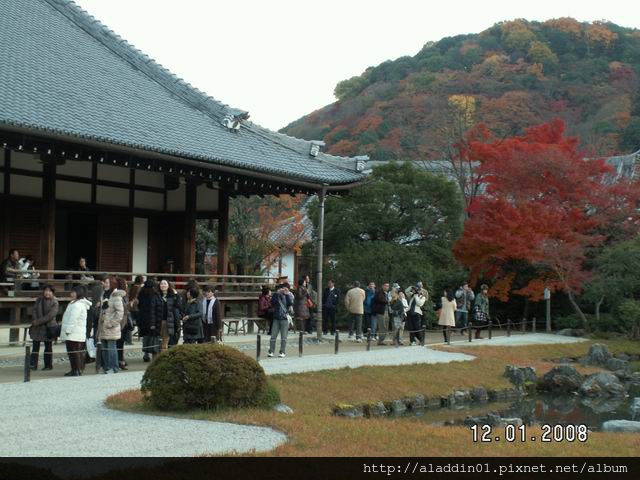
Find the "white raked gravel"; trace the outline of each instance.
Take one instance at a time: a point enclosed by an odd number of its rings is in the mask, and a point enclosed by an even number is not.
[[[553,334],[539,333],[534,334],[530,333],[523,334],[519,332],[514,332],[510,337],[506,336],[493,337],[491,340],[488,339],[486,329],[483,333],[484,338],[480,340],[473,340],[472,342],[462,339],[460,335],[454,334],[451,346],[459,347],[461,346],[468,347],[491,346],[524,346],[531,345],[560,344],[575,343],[587,341],[587,339]]]
[[[42,456],[58,457],[71,456],[95,456],[168,457],[206,454],[241,453],[270,450],[286,441],[285,435],[270,428],[127,413],[111,410],[104,406],[104,400],[108,395],[139,386],[143,372],[122,372],[118,374],[49,379],[25,383],[9,383],[0,385],[0,404],[2,408],[2,441],[0,447],[0,457]],[[325,354],[279,358],[263,358],[260,362],[267,374],[284,374],[350,367],[394,365],[425,363],[444,363],[474,360],[473,355],[435,350],[418,346],[380,349],[374,346],[371,351],[342,352],[337,355]],[[452,346],[478,346],[483,345],[506,346],[577,342],[583,339],[543,334],[515,335],[473,342],[455,341]]]

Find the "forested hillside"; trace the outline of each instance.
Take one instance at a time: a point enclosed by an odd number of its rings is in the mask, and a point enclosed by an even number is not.
[[[309,139],[325,139],[329,153],[344,155],[368,154],[372,159],[435,159],[447,157],[455,144],[470,127],[484,122],[497,137],[505,137],[522,133],[524,128],[559,117],[565,121],[569,134],[579,136],[586,152],[597,155],[632,152],[640,148],[640,30],[626,28],[607,22],[581,23],[571,18],[559,18],[541,23],[517,20],[500,23],[478,34],[459,35],[428,43],[414,57],[406,56],[369,68],[361,75],[340,82],[335,89],[337,101],[294,122],[281,130],[288,134]]]

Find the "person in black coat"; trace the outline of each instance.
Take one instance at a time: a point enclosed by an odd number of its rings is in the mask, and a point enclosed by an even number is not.
[[[151,360],[150,355],[154,355],[160,352],[160,327],[161,329],[160,317],[156,314],[161,307],[161,301],[154,280],[145,281],[136,298],[136,306],[138,313],[137,318],[139,334],[142,338],[144,355],[143,360],[148,363]]]
[[[161,350],[163,351],[168,349],[170,344],[175,345],[180,335],[182,313],[180,296],[176,294],[167,280],[161,280],[159,285],[161,302],[156,310],[156,314],[160,319],[160,335],[162,339]]]
[[[377,327],[378,345],[383,345],[385,341],[388,330],[389,314],[389,283],[384,283],[380,289],[376,293],[374,297],[372,309],[375,317]]]
[[[328,334],[335,335],[336,325],[336,312],[340,297],[340,291],[335,287],[335,283],[333,279],[329,279],[327,284],[328,286],[324,290],[322,298],[322,307],[323,321],[322,325],[324,335]]]

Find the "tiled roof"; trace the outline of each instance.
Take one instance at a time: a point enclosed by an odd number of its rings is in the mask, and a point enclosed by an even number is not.
[[[316,158],[309,155],[311,142],[290,137],[265,129],[243,119],[240,131],[232,132],[220,123],[226,115],[243,113],[219,102],[181,80],[125,41],[69,0],[0,0],[0,56],[3,64],[0,70],[0,124],[31,129],[42,135],[60,134],[160,153],[279,176],[285,181],[302,181],[317,184],[341,185],[363,180],[363,175],[356,171],[356,160],[320,153]]]
[[[624,177],[629,178],[634,177],[637,173],[638,164],[640,164],[640,151],[626,155],[614,156],[607,158],[606,162],[615,169],[615,179],[619,179]]]

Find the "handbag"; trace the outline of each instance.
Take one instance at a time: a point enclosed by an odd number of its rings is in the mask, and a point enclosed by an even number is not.
[[[51,340],[58,338],[60,335],[61,329],[61,325],[56,322],[54,326],[52,326],[46,325],[46,337]]]
[[[96,347],[95,342],[93,338],[87,338],[86,341],[86,349],[87,353],[90,358],[95,359],[96,357]]]
[[[306,302],[306,306],[310,309],[314,307],[314,304],[311,298],[309,297],[307,297]]]

